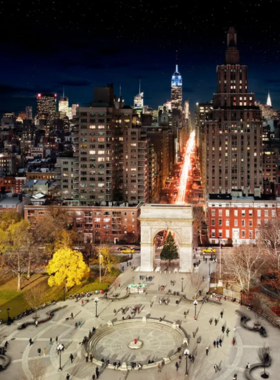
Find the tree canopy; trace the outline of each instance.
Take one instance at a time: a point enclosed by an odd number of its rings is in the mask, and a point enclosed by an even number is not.
[[[88,278],[90,270],[84,261],[82,253],[78,251],[73,250],[70,248],[61,248],[54,253],[53,258],[49,262],[46,268],[47,272],[50,276],[48,282],[49,286],[60,285],[64,284],[66,291],[70,287],[76,285],[80,285],[82,280]]]
[[[168,260],[170,265],[170,261],[174,259],[179,259],[178,250],[171,232],[169,232],[167,237],[164,243],[164,245],[160,255],[161,260]]]
[[[103,245],[98,248],[98,254],[101,255],[100,259],[102,267],[104,269],[104,273],[105,277],[108,273],[110,273],[113,267],[116,262],[116,258],[111,254],[111,251],[110,246],[106,245]]]

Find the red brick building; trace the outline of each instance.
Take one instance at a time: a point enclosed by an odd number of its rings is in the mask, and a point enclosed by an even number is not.
[[[125,240],[129,243],[136,242],[140,235],[140,224],[138,220],[140,213],[140,204],[136,206],[58,206],[67,211],[74,221],[73,229],[79,233],[81,233],[85,242],[89,240],[93,242],[104,241],[114,243],[120,240]],[[35,227],[37,218],[42,218],[48,211],[48,206],[31,206],[27,205],[24,210],[24,218],[28,220]]]
[[[280,199],[270,196],[255,196],[251,195],[247,196],[243,196],[241,191],[236,191],[232,194],[209,194],[209,198],[207,202],[208,234],[209,240],[211,244],[218,244],[220,241],[224,243],[232,243],[234,245],[239,245],[243,243],[254,243],[258,229],[263,223],[266,224],[270,220],[277,217],[280,213]]]

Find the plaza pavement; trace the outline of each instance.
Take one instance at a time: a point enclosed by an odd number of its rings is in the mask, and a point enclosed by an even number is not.
[[[278,360],[280,341],[280,332],[264,320],[260,320],[268,333],[268,338],[263,338],[257,333],[251,332],[242,328],[235,310],[241,309],[254,319],[253,314],[243,306],[224,300],[221,305],[208,303],[197,306],[198,320],[194,320],[194,304],[183,301],[176,305],[177,296],[169,296],[171,302],[167,305],[160,305],[158,299],[166,295],[166,289],[181,292],[181,278],[184,278],[184,293],[191,299],[193,295],[188,275],[179,273],[146,273],[153,278],[151,285],[148,281],[147,294],[132,294],[127,299],[114,302],[100,298],[98,305],[98,318],[95,317],[95,308],[94,297],[84,306],[72,300],[59,304],[68,306],[56,313],[52,320],[36,327],[31,325],[24,330],[17,330],[18,325],[32,318],[29,317],[15,322],[10,326],[0,326],[0,336],[9,341],[7,354],[12,360],[7,370],[0,372],[0,380],[34,379],[30,375],[30,370],[36,362],[46,369],[45,379],[59,380],[65,379],[68,372],[71,380],[90,379],[95,370],[95,366],[91,363],[86,363],[81,353],[81,340],[92,328],[106,325],[109,320],[121,319],[121,311],[114,315],[114,309],[118,310],[123,307],[141,304],[143,308],[138,316],[142,317],[149,314],[151,318],[163,318],[171,322],[181,320],[183,329],[190,335],[188,348],[196,357],[194,363],[188,363],[190,380],[232,380],[234,372],[238,375],[238,380],[244,379],[244,369],[248,362],[252,364],[258,362],[257,349],[265,344],[271,347],[272,365],[268,370],[271,380],[280,378],[280,364]],[[185,379],[185,359],[184,356],[178,372],[176,372],[174,361],[164,366],[160,374],[156,368],[139,371],[123,372],[105,369],[98,378],[106,380],[140,379],[151,380],[161,379],[166,380]],[[121,275],[121,294],[125,294],[126,286],[132,282],[133,276],[135,284],[143,273],[133,271],[130,266],[125,266],[125,271]],[[65,350],[62,354],[62,372],[58,372],[59,360],[56,351],[56,344],[50,345],[49,340],[50,336],[54,340],[57,335],[59,342],[65,344]],[[109,351],[119,344],[119,336],[107,340]],[[203,262],[198,268],[208,281],[209,266]],[[223,340],[222,347],[214,348],[212,342],[221,336]],[[229,337],[222,333],[221,329],[223,322],[230,329]],[[38,357],[37,348],[46,348],[46,355]],[[217,326],[208,324],[211,317],[219,319]],[[54,309],[56,305],[39,311],[42,318],[47,311]],[[158,285],[167,285],[165,291],[158,291]],[[215,374],[214,364],[220,365],[221,370]],[[75,358],[72,365],[68,359],[71,352]],[[253,377],[258,379],[261,370],[256,370]],[[75,328],[74,323],[81,321],[81,328]],[[138,331],[141,338],[145,333],[145,326],[142,331]],[[34,339],[34,344],[30,347],[28,338]],[[232,345],[232,337],[236,337],[236,346]],[[170,280],[176,280],[175,286],[170,286]],[[67,319],[72,311],[75,319]],[[206,357],[205,349],[208,345],[210,350]],[[136,257],[131,265],[138,265]],[[220,310],[224,311],[223,319],[220,316]],[[192,333],[198,329],[194,339]],[[197,344],[197,338],[201,338],[201,342]],[[170,341],[170,350],[174,349]],[[163,347],[159,343],[159,351]],[[184,312],[188,313],[184,319]],[[149,307],[152,300],[153,306]],[[145,335],[143,341],[145,346]]]

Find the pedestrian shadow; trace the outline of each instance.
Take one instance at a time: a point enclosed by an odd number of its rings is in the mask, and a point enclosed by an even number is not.
[[[199,344],[200,342],[201,344],[202,338],[200,335],[197,339],[197,343]]]
[[[218,367],[219,371],[222,369],[222,359],[218,365]]]

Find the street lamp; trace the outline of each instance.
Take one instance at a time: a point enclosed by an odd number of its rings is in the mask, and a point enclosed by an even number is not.
[[[188,367],[187,363],[188,364],[187,360],[189,356],[190,353],[188,349],[185,349],[184,352],[185,358],[186,356],[186,364],[185,375],[187,378],[188,374]]]
[[[242,300],[243,290],[240,290],[240,297],[241,295],[240,300],[240,304],[242,307]]]
[[[194,303],[195,309],[195,313],[194,318],[196,321],[196,308],[198,303],[197,300],[194,300],[193,305]]]
[[[61,352],[63,351],[64,347],[62,344],[59,344],[57,348],[59,355],[59,369],[57,370],[62,371],[61,360]]]
[[[97,305],[99,301],[98,297],[97,296],[94,300],[96,307],[96,312],[95,317],[98,317],[97,310]]]
[[[183,284],[184,278],[181,278],[181,292],[183,292]]]
[[[132,277],[133,283],[134,285],[134,276]]]
[[[10,308],[7,308],[7,324],[9,324],[9,314]]]
[[[101,284],[101,259],[103,256],[101,253],[99,256],[99,281]]]

